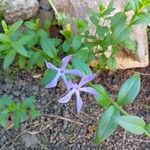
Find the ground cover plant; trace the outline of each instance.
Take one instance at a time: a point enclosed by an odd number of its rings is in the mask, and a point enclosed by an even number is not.
[[[50,31],[49,33],[51,27],[57,23],[46,22],[41,25],[39,19],[24,22],[21,20],[11,25],[7,25],[5,21],[2,21],[3,33],[0,33],[0,57],[3,61],[3,70],[9,70],[15,66],[27,70],[32,71],[34,67],[44,68],[45,64],[48,69],[44,72],[43,78],[41,82],[47,89],[55,87],[62,78],[65,86],[68,93],[57,101],[60,103],[68,103],[74,94],[76,97],[76,101],[77,113],[80,113],[83,105],[84,104],[81,97],[81,93],[84,92],[88,93],[94,96],[97,104],[101,107],[104,107],[105,110],[100,119],[97,128],[95,142],[97,144],[102,142],[114,132],[120,126],[130,133],[139,135],[144,134],[150,137],[150,125],[143,120],[145,119],[128,114],[123,108],[125,106],[133,102],[140,91],[140,76],[138,72],[134,74],[122,84],[116,97],[112,99],[111,97],[102,85],[91,83],[96,76],[92,71],[108,69],[115,71],[116,67],[116,61],[115,57],[119,52],[120,50],[125,49],[129,53],[135,53],[137,48],[136,42],[130,37],[133,26],[140,24],[150,24],[150,13],[146,10],[150,5],[150,0],[139,0],[129,1],[126,3],[122,12],[118,12],[112,15],[115,9],[114,8],[113,0],[111,0],[107,8],[100,3],[99,12],[92,12],[90,16],[90,23],[85,20],[81,20],[74,18],[72,20],[75,27],[75,34],[67,19],[54,8],[58,20],[58,24],[62,26],[62,30],[60,31],[61,37],[54,37]],[[35,102],[34,98],[29,98],[21,102],[14,102],[5,96],[0,98],[0,108],[1,112],[0,117],[0,124],[6,128],[8,118],[10,117],[16,127],[27,118],[29,114],[33,119],[40,115],[36,109],[34,103]],[[133,16],[129,21],[127,18],[127,12],[133,11]],[[96,30],[93,36],[90,32],[89,27],[94,26]]]

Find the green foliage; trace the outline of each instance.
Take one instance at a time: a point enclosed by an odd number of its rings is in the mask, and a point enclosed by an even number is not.
[[[97,129],[95,143],[97,144],[101,142],[102,142],[108,137],[117,129],[118,125],[116,121],[115,122],[114,118],[119,116],[119,112],[114,106],[110,106],[102,115],[99,121],[99,123]]]
[[[112,100],[105,89],[100,85],[92,85],[96,91],[97,91],[98,95],[96,98],[96,100],[98,104],[106,109],[104,113],[102,115],[99,121],[96,133],[96,137],[95,142],[96,144],[100,143],[106,139],[108,137],[117,129],[118,125],[119,125],[130,133],[138,135],[145,134],[149,137],[150,137],[149,129],[149,125],[146,125],[145,121],[141,118],[136,116],[129,115],[126,111],[123,110],[122,106],[126,105],[132,102],[134,102],[133,101],[139,92],[140,86],[140,77],[138,73],[135,73],[127,80],[123,83],[119,91],[119,93],[117,97],[117,101]]]
[[[35,99],[34,97],[30,97],[26,99],[21,102],[16,102],[9,97],[7,96],[3,96],[1,97],[0,98],[0,125],[4,127],[7,127],[8,119],[12,119],[11,120],[14,124],[15,127],[19,127],[19,124],[24,121],[30,116],[33,120],[34,119],[40,115],[39,111],[37,111],[34,102],[35,104]]]
[[[73,22],[75,26],[77,35],[71,34],[69,34],[70,36],[69,37],[65,27],[62,32],[66,38],[63,45],[64,52],[71,53],[77,55],[78,58],[83,57],[82,48],[82,47],[86,47],[88,50],[88,52],[91,57],[87,58],[86,62],[89,62],[94,59],[97,59],[96,54],[98,54],[99,58],[99,64],[98,64],[96,69],[100,69],[107,68],[105,69],[115,70],[116,68],[116,61],[115,57],[123,48],[128,49],[127,52],[130,53],[135,53],[137,49],[137,45],[135,41],[131,38],[131,33],[133,25],[140,24],[149,24],[150,19],[149,18],[150,14],[147,10],[150,5],[148,1],[146,0],[140,0],[130,1],[130,0],[125,4],[123,12],[120,12],[114,13],[115,9],[114,6],[114,2],[115,1],[111,0],[108,6],[108,7],[103,6],[102,2],[101,4],[100,2],[99,8],[99,12],[93,12],[90,16],[89,18],[91,22],[89,25],[88,22],[87,22],[83,20],[73,19]],[[91,27],[89,26],[92,24],[96,30],[91,36],[91,34],[87,27]],[[128,11],[132,11],[133,15],[131,19],[127,19],[127,13]],[[106,57],[106,53],[110,53],[110,55]],[[110,25],[106,24],[106,22],[110,22]],[[110,48],[111,46],[111,50],[110,52]]]
[[[117,102],[121,105],[125,105],[133,102],[133,101],[138,94],[140,90],[140,77],[139,73],[135,73],[134,75],[129,78],[129,79],[124,82],[124,83],[121,87],[118,94],[117,98]]]
[[[116,55],[123,49],[127,49],[127,53],[135,53],[137,48],[136,42],[131,37],[133,25],[144,24],[150,25],[150,13],[148,10],[150,6],[150,0],[128,0],[124,7],[123,11],[115,13],[114,0],[111,0],[107,7],[100,3],[98,12],[92,12],[89,18],[90,22],[84,20],[73,18],[72,22],[74,25],[75,33],[66,18],[64,16],[57,13],[58,23],[63,26],[63,30],[59,31],[62,35],[62,39],[53,37],[49,31],[53,23],[46,21],[41,26],[39,19],[24,22],[21,20],[11,25],[7,25],[5,21],[0,22],[3,28],[3,33],[0,33],[0,56],[3,60],[3,69],[7,69],[14,63],[22,69],[33,69],[34,66],[43,67],[46,60],[52,62],[57,65],[60,63],[60,58],[64,55],[68,55],[72,54],[73,58],[72,63],[69,67],[79,69],[85,75],[93,74],[89,66],[92,60],[98,60],[98,64],[95,69],[105,69],[116,70]],[[115,131],[119,125],[126,130],[134,134],[145,134],[150,137],[150,127],[140,118],[135,116],[131,116],[122,108],[126,105],[132,103],[138,94],[140,89],[140,77],[138,73],[136,73],[123,83],[115,100],[112,100],[105,88],[100,85],[91,85],[98,93],[96,100],[97,104],[105,108],[105,111],[99,120],[96,136],[95,143],[101,143]],[[5,96],[0,97],[0,125],[6,128],[8,119],[10,116],[15,126],[18,127],[20,123],[26,120],[29,115],[34,119],[35,117],[39,116],[39,112],[35,109],[35,99],[31,97],[21,102],[16,102]],[[53,79],[57,72],[51,71],[45,71],[41,84],[45,85]],[[89,30],[90,25],[95,28],[95,33],[91,34]],[[130,10],[133,14],[132,18],[127,20],[127,15]]]
[[[135,53],[137,48],[136,42],[130,37],[133,25],[140,24],[150,24],[150,14],[148,10],[150,6],[149,0],[141,0],[127,1],[124,7],[124,11],[114,13],[115,9],[113,0],[111,0],[108,6],[106,7],[100,2],[98,12],[92,12],[89,18],[90,24],[88,21],[74,18],[73,17],[72,21],[74,25],[75,34],[66,17],[62,15],[57,12],[58,23],[63,26],[63,30],[59,32],[66,38],[62,41],[59,37],[54,39],[49,32],[49,30],[54,23],[46,21],[41,25],[39,19],[24,22],[21,20],[11,25],[7,25],[5,21],[1,22],[4,32],[5,33],[0,33],[0,57],[4,59],[3,68],[6,69],[13,63],[17,64],[21,69],[32,69],[34,66],[43,67],[45,60],[51,61],[59,58],[63,55],[70,54],[74,55],[86,64],[89,65],[92,60],[98,59],[98,63],[95,69],[105,69],[116,70],[116,61],[115,57],[123,48],[128,50],[127,52]],[[127,15],[128,11],[132,11],[133,15],[131,19],[127,19]],[[96,29],[95,33],[91,34],[89,30],[90,25]],[[106,24],[108,21],[110,25]],[[108,53],[111,55],[106,55]]]
[[[106,110],[110,105],[111,104],[109,100],[110,98],[105,88],[101,85],[94,85],[93,88],[98,92],[98,96],[96,96],[96,100],[97,104],[105,108]]]
[[[60,39],[52,38],[48,32],[49,29],[51,25],[49,25],[49,27],[45,27],[42,23],[43,28],[42,29],[39,22],[39,18],[38,20],[32,21],[34,20],[28,21],[23,24],[23,21],[19,21],[11,25],[7,25],[5,21],[2,20],[2,25],[4,32],[5,33],[0,33],[0,57],[4,59],[3,67],[4,69],[8,69],[11,64],[15,61],[17,65],[18,66],[22,69],[32,69],[34,65],[35,65],[39,67],[43,67],[46,60],[50,60],[53,58],[57,57],[57,54],[59,50],[57,48],[59,45],[61,41]]]
[[[120,117],[116,117],[116,119],[115,119],[118,124],[126,130],[134,134],[139,135],[143,134],[145,132],[145,128],[144,130],[146,124],[144,120],[143,119],[136,116],[118,116]]]
[[[80,70],[80,72],[81,70],[83,74],[87,75],[92,74],[92,72],[88,66],[89,65],[86,65],[83,61],[76,57],[74,57],[72,61],[72,66],[75,68]]]

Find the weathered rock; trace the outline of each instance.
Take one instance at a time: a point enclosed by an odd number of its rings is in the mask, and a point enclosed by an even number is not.
[[[40,142],[34,134],[26,133],[22,135],[22,138],[24,142],[26,147],[29,148],[30,147],[34,148],[36,145],[40,143]]]
[[[40,21],[49,20],[51,21],[55,18],[53,10],[49,11],[43,10],[44,9],[39,9],[37,16],[39,19],[40,17]]]
[[[4,12],[4,17],[7,22],[11,23],[16,22],[16,21],[21,19],[26,20],[30,19],[31,18],[36,15],[37,12],[39,7],[39,4],[37,0],[0,0],[0,10],[3,10]]]
[[[137,53],[134,55],[130,55],[122,51],[117,57],[117,67],[120,69],[134,68],[139,67],[143,67],[147,66],[149,62],[148,59],[148,52],[147,27],[144,25],[139,25],[135,27],[134,27],[132,35],[132,37],[136,40],[137,44]],[[91,10],[98,10],[98,6],[99,0],[55,0],[53,1],[56,8],[59,12],[64,13],[69,17],[86,18],[88,18],[88,15]],[[115,5],[117,9],[116,9],[117,11],[121,10],[126,0],[115,0]],[[108,0],[102,0],[102,2],[107,6],[110,1]],[[129,14],[129,17],[133,16],[131,15],[133,14]]]
[[[40,0],[40,8],[46,10],[50,10],[51,8],[50,4],[49,4],[48,0]]]

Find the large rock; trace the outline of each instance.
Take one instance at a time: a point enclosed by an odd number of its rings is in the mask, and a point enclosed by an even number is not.
[[[51,7],[48,1],[49,0],[40,0],[40,8],[44,10],[48,10],[47,11],[51,9]]]
[[[6,21],[10,23],[16,22],[16,21],[21,19],[23,20],[27,20],[31,18],[36,15],[37,12],[39,8],[39,4],[37,0],[0,0],[0,11],[3,11],[3,14]]]
[[[135,27],[134,27],[132,35],[132,37],[136,40],[137,44],[137,52],[135,55],[127,54],[127,53],[123,51],[118,54],[117,59],[117,66],[119,69],[123,69],[139,67],[143,67],[147,66],[149,62],[148,59],[148,48],[147,31],[147,27],[144,25],[139,25]],[[86,18],[88,18],[88,15],[91,10],[98,10],[98,6],[99,0],[55,0],[53,1],[56,8],[59,12],[64,13],[69,17]],[[116,9],[117,11],[121,10],[126,0],[115,0],[115,5],[117,9]],[[102,0],[102,2],[107,6],[110,0]],[[132,14],[129,14],[129,16],[130,18]]]

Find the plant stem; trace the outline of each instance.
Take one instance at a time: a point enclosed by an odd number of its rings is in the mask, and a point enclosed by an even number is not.
[[[59,18],[59,14],[55,6],[54,5],[53,1],[52,0],[48,0],[48,1],[53,9],[57,17]]]
[[[102,94],[112,105],[118,109],[121,113],[125,115],[130,115],[124,110],[123,109],[123,108],[118,105],[119,104],[113,101],[113,100],[106,97],[105,94]],[[92,86],[94,89],[94,85],[92,84],[89,85]]]
[[[145,128],[144,132],[150,139],[150,134]]]
[[[109,100],[121,113],[125,115],[129,115],[126,111],[121,108],[117,103],[112,100]]]

